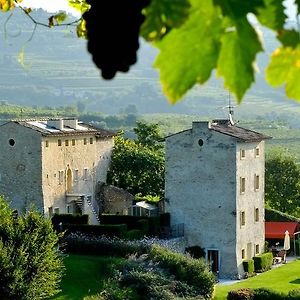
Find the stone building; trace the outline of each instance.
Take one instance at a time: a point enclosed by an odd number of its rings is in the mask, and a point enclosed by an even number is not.
[[[113,136],[112,132],[96,128],[78,121],[77,119],[54,119],[50,120],[35,120],[11,121],[0,126],[0,193],[10,202],[11,206],[22,213],[32,205],[47,216],[57,213],[85,213],[90,215],[90,222],[95,225],[98,221],[97,217],[100,208],[95,198],[97,182],[105,182],[113,145]]]
[[[170,212],[172,225],[183,223],[188,246],[193,246],[197,245],[205,249],[206,257],[210,264],[212,271],[216,272],[221,278],[241,278],[244,274],[242,262],[264,251],[265,232],[264,225],[264,181],[265,165],[264,142],[268,137],[262,134],[233,125],[227,120],[216,120],[212,122],[193,122],[192,128],[169,136],[165,139],[166,145],[165,203],[166,211]]]

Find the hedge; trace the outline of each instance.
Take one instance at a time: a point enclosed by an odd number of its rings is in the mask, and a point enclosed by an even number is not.
[[[142,231],[143,235],[144,236],[149,234],[149,221],[146,219],[142,219],[137,222],[138,223],[137,226],[138,224],[138,229]]]
[[[268,270],[272,268],[271,267],[273,262],[273,255],[271,252],[267,252],[257,256],[253,257],[254,263],[254,268],[255,272],[263,272]]]
[[[126,236],[127,239],[132,240],[140,239],[144,237],[144,232],[142,230],[136,229],[131,230],[127,231]]]
[[[243,261],[244,272],[248,273],[250,275],[254,273],[254,260],[252,259],[248,259],[250,260]]]
[[[140,226],[139,221],[142,220],[147,220],[149,223],[149,234],[153,236],[158,236],[160,233],[160,217],[143,217],[139,216],[119,215],[106,215],[104,214],[100,216],[100,220],[101,224],[126,224],[128,229],[128,230],[139,229],[140,229]]]
[[[111,237],[125,237],[127,233],[127,228],[126,224],[103,225],[88,225],[82,224],[84,225],[72,224],[64,224],[62,229],[67,231],[67,233],[71,233],[78,232],[97,236],[104,235]]]
[[[242,289],[234,290],[230,291],[227,296],[227,300],[285,300],[289,299],[290,300],[296,300],[300,299],[300,298],[291,299],[287,298],[285,294],[270,289],[262,288],[255,289],[247,288],[240,288]]]
[[[88,215],[84,215],[62,214],[54,214],[54,215],[51,220],[54,228],[58,231],[61,229],[59,224],[61,223],[64,224],[88,224],[89,217]]]

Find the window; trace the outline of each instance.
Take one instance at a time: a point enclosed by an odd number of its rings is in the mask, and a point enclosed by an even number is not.
[[[259,244],[256,244],[255,247],[255,254],[259,254]]]
[[[79,177],[79,171],[80,170],[76,169],[74,171],[74,181],[78,181]]]
[[[69,140],[65,140],[65,146],[69,146]]]
[[[14,146],[15,144],[15,140],[13,139],[9,139],[9,144],[10,146]]]
[[[84,180],[87,180],[88,176],[88,169],[86,168],[84,168],[84,171],[83,176]]]
[[[90,144],[93,144],[93,138],[90,138]]]
[[[49,141],[45,141],[45,147],[49,147]]]
[[[259,157],[260,153],[260,149],[261,148],[257,147],[255,149],[255,157]]]
[[[72,214],[72,209],[71,205],[66,205],[66,213],[68,214]]]
[[[60,208],[56,207],[54,209],[54,214],[59,214],[59,209]]]
[[[59,183],[60,185],[63,184],[64,178],[64,171],[59,171],[58,176],[59,174]]]
[[[255,208],[255,222],[258,222],[259,220],[259,208]]]
[[[241,211],[240,216],[240,222],[241,226],[244,226],[245,224],[245,211]]]
[[[241,253],[242,257],[242,259],[245,259],[245,249],[242,249]]]
[[[245,159],[246,155],[245,149],[240,149],[240,159]]]
[[[245,178],[244,177],[240,177],[240,192],[241,194],[245,193]]]
[[[49,217],[52,217],[53,215],[53,207],[51,206],[52,207],[48,207],[48,213]]]
[[[255,186],[254,187],[256,191],[259,190],[259,184],[260,180],[259,175],[255,175],[254,182],[255,180],[254,184]]]
[[[75,146],[76,142],[75,143],[75,139],[72,139],[72,146]]]
[[[62,142],[59,138],[58,140],[58,146],[61,146],[62,144]]]
[[[84,138],[84,145],[88,144],[87,143],[87,138]]]

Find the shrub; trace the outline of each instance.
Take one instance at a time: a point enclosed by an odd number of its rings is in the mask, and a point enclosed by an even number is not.
[[[285,295],[284,295],[281,293],[277,292],[273,290],[262,288],[258,288],[260,289],[254,289],[254,296],[253,300],[285,300]]]
[[[230,291],[227,296],[227,300],[253,300],[254,298],[254,291],[252,289],[248,288],[240,288],[242,289],[234,290]]]
[[[163,227],[170,227],[170,213],[164,213],[160,215],[160,225]]]
[[[139,229],[143,232],[143,235],[148,235],[149,233],[149,221],[146,219],[142,219],[137,222],[138,228]]]
[[[68,233],[73,232],[78,232],[85,233],[98,236],[100,235],[104,235],[112,237],[116,236],[117,237],[125,237],[127,233],[127,227],[125,224],[107,225],[84,225],[70,224],[66,224],[64,225],[63,226],[63,230],[67,230]]]
[[[254,266],[255,272],[263,272],[268,270],[271,269],[272,264],[273,260],[273,256],[271,252],[267,252],[269,253],[264,253],[260,255],[253,257],[254,262]]]
[[[51,219],[53,225],[55,229],[55,230],[59,231],[61,229],[59,225],[60,223],[65,224],[88,224],[88,219],[89,219],[88,215],[81,215],[63,214],[54,214],[54,215]]]
[[[144,232],[142,230],[134,229],[132,230],[127,231],[126,238],[130,240],[134,240],[143,238],[144,236]]]
[[[250,260],[243,261],[243,263],[244,271],[250,275],[254,273],[254,260],[252,259],[248,259]]]
[[[204,249],[199,246],[193,246],[185,248],[185,252],[190,254],[193,258],[197,259],[205,257],[205,253]]]
[[[64,268],[61,256],[57,250],[58,236],[54,230],[50,220],[44,218],[44,216],[31,210],[22,216],[16,217],[3,199],[0,197],[0,294],[0,298],[5,300],[24,299],[47,299],[59,292],[59,283],[61,279]]]
[[[290,291],[289,290],[288,297],[287,295],[286,300],[300,300],[300,289],[295,289]]]
[[[207,265],[203,259],[195,259],[187,257],[181,254],[172,252],[169,250],[159,246],[153,246],[150,251],[149,256],[154,262],[158,262],[161,266],[168,269],[171,274],[175,275],[175,278],[198,288],[200,295],[206,298],[210,298],[213,292],[215,280],[214,276],[208,269]]]
[[[146,244],[139,242],[122,240],[118,238],[113,238],[105,236],[98,236],[76,233],[71,233],[63,238],[62,242],[65,246],[65,251],[68,253],[80,254],[101,255],[117,256],[122,257],[126,257],[135,253],[140,254],[147,253],[150,246]]]

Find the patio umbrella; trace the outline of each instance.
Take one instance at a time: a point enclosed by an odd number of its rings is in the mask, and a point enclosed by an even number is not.
[[[287,231],[285,231],[284,243],[283,250],[287,250],[286,251],[290,249],[290,239],[289,232]]]

